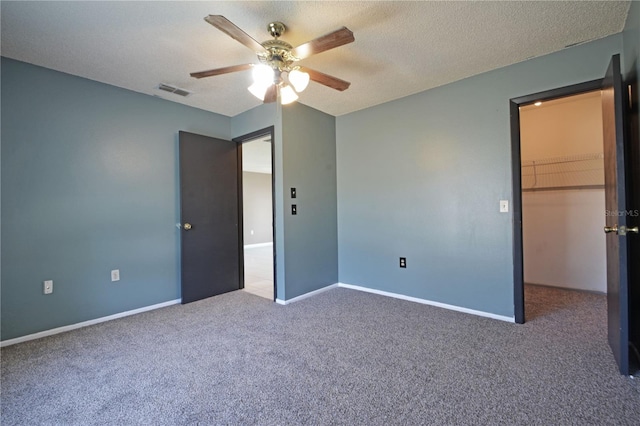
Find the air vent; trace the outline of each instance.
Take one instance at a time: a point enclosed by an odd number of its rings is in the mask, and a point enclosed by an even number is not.
[[[184,97],[188,96],[192,93],[188,91],[174,86],[162,83],[160,83],[158,87],[158,89],[164,91],[178,95]]]

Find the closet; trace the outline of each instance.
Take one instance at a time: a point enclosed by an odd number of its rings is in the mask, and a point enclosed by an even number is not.
[[[521,137],[521,159],[524,271],[525,283],[606,293],[606,265],[605,236],[602,230],[605,212],[604,201],[604,170],[602,136],[602,114],[600,92],[596,91],[522,107],[520,111]]]

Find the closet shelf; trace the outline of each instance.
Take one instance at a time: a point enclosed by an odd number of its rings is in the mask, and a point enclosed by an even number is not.
[[[604,157],[602,153],[593,153],[570,156],[538,159],[534,160],[522,161],[521,167],[522,192],[583,189],[604,189]]]

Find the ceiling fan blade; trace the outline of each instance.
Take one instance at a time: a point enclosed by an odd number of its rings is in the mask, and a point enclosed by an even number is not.
[[[303,59],[315,54],[323,52],[352,42],[355,40],[352,32],[347,27],[342,27],[342,28],[303,44],[293,49],[292,54],[299,59]]]
[[[277,86],[273,83],[267,90],[265,94],[263,102],[266,103],[271,103],[276,101],[277,99]]]
[[[258,42],[222,15],[209,15],[203,19],[218,29],[256,52],[266,52],[265,48]]]
[[[213,76],[250,69],[253,67],[253,64],[244,64],[240,65],[231,66],[209,70],[198,72],[191,73],[190,76],[198,79]]]
[[[339,91],[343,91],[350,87],[351,83],[315,70],[304,67],[300,67],[300,70],[309,74],[310,80],[314,81]]]

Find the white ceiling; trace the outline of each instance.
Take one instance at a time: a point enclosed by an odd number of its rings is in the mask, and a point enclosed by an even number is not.
[[[615,34],[623,29],[630,3],[626,1],[520,2],[446,2],[424,1],[402,2],[381,1],[367,2],[236,1],[102,2],[87,1],[69,2],[12,2],[2,0],[1,5],[1,52],[4,56],[189,105],[228,116],[234,116],[260,104],[247,90],[251,73],[247,71],[198,80],[189,76],[190,72],[258,61],[252,51],[205,22],[203,18],[209,14],[222,14],[258,41],[270,40],[265,25],[277,19],[289,27],[282,39],[296,46],[345,25],[354,32],[355,42],[303,60],[301,64],[351,82],[350,89],[342,93],[312,82],[298,102],[337,116],[396,99],[483,72],[563,49],[567,46]],[[156,89],[159,83],[169,84],[194,92],[185,98]]]

